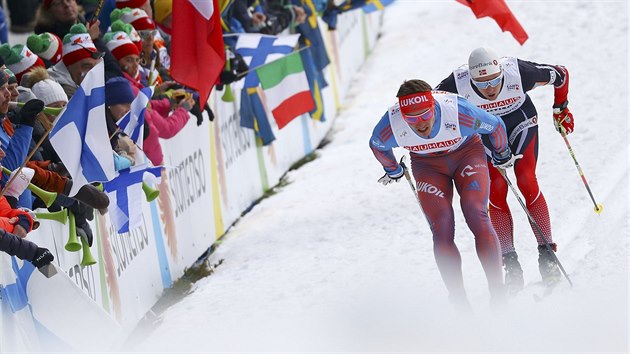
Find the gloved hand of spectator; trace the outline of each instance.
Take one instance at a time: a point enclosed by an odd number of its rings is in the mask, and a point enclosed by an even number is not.
[[[54,257],[50,251],[46,248],[38,247],[36,252],[35,255],[31,261],[31,262],[35,267],[40,268],[51,263],[54,259]]]
[[[574,123],[573,116],[567,106],[569,101],[565,101],[564,103],[558,106],[554,105],[553,110],[554,125],[557,131],[566,135],[572,133],[574,129]]]
[[[27,167],[23,167],[18,175],[14,178],[16,174],[17,170],[13,171],[9,177],[9,181],[13,180],[7,188],[5,194],[6,196],[10,196],[19,199],[19,197],[24,191],[28,186],[35,173],[33,169]]]
[[[192,95],[186,95],[176,103],[176,108],[180,108],[180,107],[186,110],[186,111],[190,111],[194,105],[195,103],[194,99],[193,99]]]
[[[516,155],[512,155],[511,151],[508,147],[500,153],[493,152],[492,157],[492,162],[495,167],[504,170],[514,166],[516,160],[522,158],[522,154]]]
[[[38,113],[42,111],[45,105],[44,102],[38,99],[32,99],[25,103],[21,110],[17,114],[17,121],[22,124],[29,126],[33,126]]]
[[[86,240],[87,244],[91,247],[93,243],[93,234],[91,229],[88,223],[86,222],[81,227],[77,226],[76,232],[77,231],[77,236],[81,237]]]
[[[403,176],[406,169],[403,165],[398,165],[398,167],[395,171],[387,173],[387,172],[380,178],[379,178],[377,182],[386,185],[391,184],[389,183],[399,182],[400,180]]]

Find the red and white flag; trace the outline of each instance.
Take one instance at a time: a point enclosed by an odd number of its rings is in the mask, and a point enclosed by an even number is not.
[[[200,95],[200,105],[204,106],[213,87],[218,81],[225,64],[225,52],[222,34],[220,12],[218,6],[218,0],[183,0],[177,1],[177,5],[173,6],[172,23],[171,64],[171,76],[177,81],[198,91]]]
[[[477,18],[490,17],[496,21],[502,31],[509,31],[516,40],[522,45],[529,37],[519,22],[508,7],[504,0],[455,0],[458,2],[471,8],[471,9]]]

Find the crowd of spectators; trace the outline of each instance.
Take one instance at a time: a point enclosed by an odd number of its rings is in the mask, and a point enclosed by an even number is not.
[[[173,0],[7,0],[7,8],[0,8],[0,118],[0,157],[2,166],[15,173],[3,176],[2,185],[13,179],[0,198],[0,250],[28,261],[40,267],[53,261],[51,252],[23,238],[39,224],[31,210],[47,206],[27,188],[29,183],[57,194],[55,201],[47,210],[54,211],[66,208],[74,215],[77,229],[91,246],[93,237],[88,221],[93,219],[95,210],[105,214],[109,203],[107,195],[95,185],[89,184],[82,187],[76,195],[68,196],[73,180],[47,137],[56,116],[50,108],[64,108],[75,93],[87,73],[100,62],[104,62],[106,120],[116,170],[136,165],[138,151],[133,142],[117,127],[116,122],[129,111],[133,100],[144,87],[154,86],[154,92],[145,114],[144,141],[143,151],[155,167],[164,163],[159,138],[168,139],[176,135],[186,124],[191,116],[196,117],[198,126],[203,123],[203,111],[207,111],[211,121],[214,117],[209,107],[200,107],[197,93],[172,80],[169,74],[170,64],[169,52],[171,35]],[[224,33],[257,33],[275,35],[287,30],[292,31],[314,13],[319,15],[337,11],[340,1],[326,0],[218,0]],[[240,79],[250,69],[234,48],[236,36],[226,36],[225,41],[228,61],[216,84],[220,87]],[[9,44],[7,29],[14,33],[29,33],[26,43]],[[13,178],[19,168],[21,173]]]

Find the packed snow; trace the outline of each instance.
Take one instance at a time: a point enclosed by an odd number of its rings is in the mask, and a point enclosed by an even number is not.
[[[149,331],[127,341],[125,351],[270,352],[372,351],[533,353],[622,352],[628,351],[628,42],[628,3],[624,1],[507,1],[530,37],[523,47],[488,18],[477,20],[468,8],[453,1],[398,0],[385,11],[381,38],[357,76],[331,133],[332,142],[317,152],[320,157],[287,175],[289,184],[257,206],[235,224],[209,259],[211,265],[223,260],[212,275],[196,283],[193,292],[164,312]],[[453,201],[456,217],[456,242],[462,254],[464,279],[475,314],[463,317],[452,309],[433,257],[431,232],[406,181],[384,187],[375,181],[384,173],[367,146],[373,127],[389,105],[395,103],[395,93],[404,79],[421,78],[434,86],[467,60],[469,53],[478,46],[490,46],[500,55],[513,56],[540,63],[565,65],[571,73],[569,106],[575,117],[575,132],[568,137],[597,202],[604,205],[603,214],[597,215],[568,150],[552,123],[553,88],[547,85],[529,92],[539,112],[539,143],[538,180],[549,205],[554,239],[558,244],[558,256],[575,285],[571,289],[565,280],[552,294],[536,302],[535,297],[542,294],[535,239],[522,208],[510,191],[509,200],[515,223],[515,243],[524,271],[526,288],[502,310],[491,309],[486,280],[474,249],[473,238],[463,219],[457,198]],[[398,158],[406,152],[396,149]]]

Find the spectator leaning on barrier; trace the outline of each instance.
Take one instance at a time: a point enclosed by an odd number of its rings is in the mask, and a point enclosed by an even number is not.
[[[142,47],[139,56],[141,66],[147,69],[138,72],[143,75],[141,79],[145,86],[154,84],[155,83],[160,84],[162,81],[157,70],[160,66],[160,58],[165,58],[170,66],[170,58],[167,53],[163,53],[159,54],[155,47],[155,44],[157,32],[155,22],[148,16],[146,12],[141,9],[122,8],[114,10],[110,16],[113,23],[118,20],[133,26],[142,40]],[[153,68],[153,72],[151,75],[151,68]],[[149,76],[152,76],[150,83]]]
[[[34,220],[30,214],[23,210],[12,208],[5,197],[3,195],[0,199],[0,250],[12,256],[16,256],[20,259],[29,261],[38,268],[50,263],[55,259],[48,249],[39,247],[33,242],[23,239],[32,229],[36,228]],[[21,194],[28,185],[28,181],[24,181],[18,177],[12,190],[15,194]],[[3,150],[0,148],[0,161],[6,156]]]
[[[124,77],[110,78],[106,83],[105,88],[106,120],[107,118],[108,135],[112,137],[110,141],[113,149],[117,156],[114,156],[116,167],[118,169],[129,167],[135,165],[135,160],[136,146],[130,138],[119,130],[116,124],[126,113],[130,111],[131,103],[134,99],[134,95],[129,82]],[[128,163],[123,160],[127,159]]]

